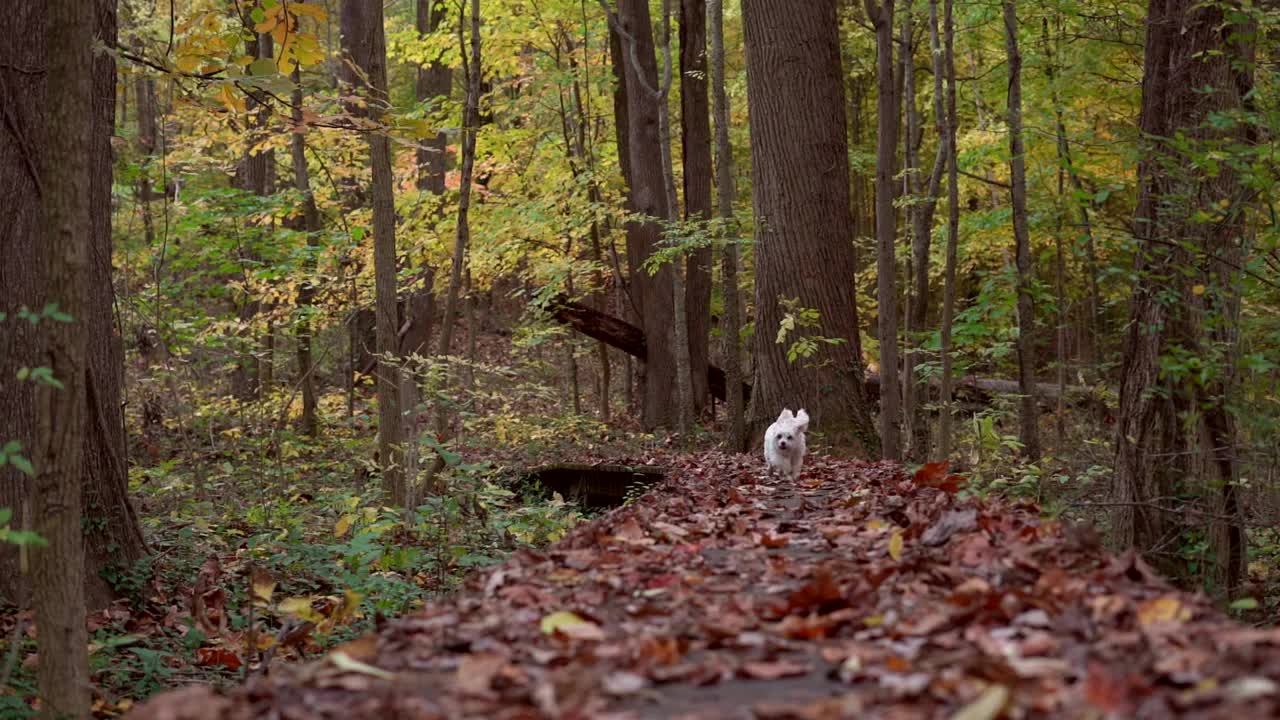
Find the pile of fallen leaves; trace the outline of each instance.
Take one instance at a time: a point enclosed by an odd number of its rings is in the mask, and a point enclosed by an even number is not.
[[[160,696],[134,710],[136,718],[520,718],[557,717],[956,718],[978,720],[1000,717],[1274,717],[1280,714],[1280,630],[1245,627],[1219,614],[1205,598],[1174,591],[1135,556],[1110,557],[1088,529],[1044,521],[1034,506],[977,501],[956,493],[963,482],[935,464],[908,478],[895,465],[817,459],[794,484],[766,478],[758,458],[709,453],[674,457],[670,478],[638,501],[578,527],[563,541],[542,552],[523,552],[472,579],[466,592],[332,651],[312,664],[280,668],[229,690],[194,687]]]

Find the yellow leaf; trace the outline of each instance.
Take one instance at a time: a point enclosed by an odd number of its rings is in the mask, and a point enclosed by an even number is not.
[[[878,531],[887,527],[887,524],[879,518],[872,518],[867,524],[867,530]]]
[[[356,672],[387,680],[393,680],[396,676],[392,673],[352,658],[345,651],[335,651],[329,655],[329,660],[340,669],[351,672]]]
[[[1139,624],[1143,626],[1164,623],[1182,623],[1190,620],[1193,614],[1191,609],[1185,606],[1176,596],[1167,595],[1145,601],[1139,606],[1137,613]]]
[[[200,57],[193,55],[181,55],[176,58],[175,65],[180,71],[189,73],[195,71],[203,61]]]
[[[277,609],[282,614],[303,620],[318,623],[324,619],[323,616],[312,608],[312,598],[308,597],[293,597],[282,600],[279,604]]]
[[[569,611],[560,611],[544,616],[540,623],[540,629],[545,634],[552,634],[557,632],[576,639],[599,640],[604,638],[603,632],[598,625]]]
[[[277,582],[267,571],[259,567],[255,566],[251,571],[251,578],[252,592],[254,599],[263,603],[270,603]]]
[[[347,533],[356,519],[355,514],[348,514],[342,516],[335,525],[334,532],[335,537],[342,537]]]
[[[291,2],[288,6],[289,11],[296,16],[309,16],[319,21],[325,20],[327,14],[324,8],[319,6],[301,2]]]
[[[1199,296],[1203,295],[1206,291],[1206,286],[1199,284],[1192,287],[1192,294]]]
[[[903,550],[904,541],[901,531],[894,533],[889,542],[888,551],[891,558],[896,562],[900,560]]]

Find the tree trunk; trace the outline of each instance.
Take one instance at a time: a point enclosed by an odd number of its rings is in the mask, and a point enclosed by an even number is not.
[[[1176,499],[1194,491],[1211,500],[1219,520],[1210,537],[1216,551],[1213,577],[1230,594],[1242,581],[1247,552],[1236,491],[1236,432],[1229,408],[1234,388],[1236,309],[1244,218],[1252,197],[1233,165],[1224,162],[1211,174],[1194,160],[1207,151],[1255,143],[1254,129],[1243,122],[1224,124],[1214,121],[1222,113],[1248,111],[1253,84],[1252,48],[1246,45],[1254,32],[1225,18],[1223,6],[1184,0],[1149,0],[1140,127],[1146,145],[1138,168],[1139,192],[1135,225],[1139,246],[1122,367],[1113,493],[1118,504],[1113,519],[1118,541],[1147,553],[1175,546],[1188,527]],[[1204,379],[1162,368],[1162,358],[1201,357],[1206,366],[1220,371]],[[1208,459],[1200,485],[1193,452]],[[1218,215],[1209,223],[1196,216],[1209,207]],[[1175,560],[1157,563],[1169,573],[1181,569]]]
[[[470,235],[469,216],[475,159],[476,137],[480,122],[479,106],[482,78],[479,0],[470,0],[470,61],[466,59],[465,27],[466,11],[460,12],[458,30],[459,50],[462,55],[466,94],[463,115],[462,161],[455,243],[437,354],[443,356],[450,354]],[[440,441],[444,440],[448,427],[448,413],[439,408],[435,414],[437,436]],[[438,457],[429,473],[428,487],[433,486],[435,474],[442,468],[442,459]]]
[[[45,231],[42,257],[50,293],[48,299],[67,319],[41,321],[41,366],[48,368],[61,387],[39,382],[36,388],[36,443],[32,459],[36,472],[32,505],[34,530],[49,544],[31,549],[32,584],[40,661],[37,672],[43,718],[86,718],[90,715],[84,585],[84,541],[81,527],[83,432],[86,415],[86,355],[90,333],[88,273],[90,266],[90,134],[93,105],[93,47],[94,5],[77,0],[51,0],[47,4],[47,121],[45,134],[47,159],[41,179]]]
[[[896,220],[894,178],[900,104],[893,72],[893,39],[895,0],[866,0],[866,11],[876,31],[878,95],[878,122],[876,178],[877,293],[878,335],[880,350],[880,370],[883,380],[880,391],[879,430],[882,456],[887,459],[901,459],[900,422],[901,418],[898,376],[898,328],[896,254]]]
[[[1074,163],[1065,125],[1063,107],[1059,98],[1054,57],[1054,46],[1049,37],[1047,17],[1042,26],[1044,43],[1046,48],[1046,70],[1054,112],[1058,160],[1070,180],[1075,196],[1071,201],[1079,212],[1080,236],[1084,246],[1084,268],[1088,291],[1086,299],[1085,314],[1086,341],[1083,345],[1082,359],[1085,363],[1096,364],[1101,358],[1101,335],[1099,325],[1099,311],[1102,303],[1099,290],[1096,251],[1088,202],[1083,199],[1086,194],[1084,184]],[[1059,195],[1066,197],[1060,188]]]
[[[444,195],[447,160],[447,139],[444,132],[440,131],[430,138],[420,141],[416,154],[416,163],[418,172],[417,187],[438,197]],[[452,82],[451,69],[437,57],[425,66],[418,66],[414,94],[419,102],[432,101],[434,109],[447,100],[450,94]],[[436,33],[448,10],[448,4],[442,0],[416,0],[416,29],[421,37]],[[438,206],[433,209],[434,215],[443,212],[443,207]]]
[[[746,444],[744,395],[741,390],[742,376],[740,338],[742,321],[738,279],[737,227],[733,207],[735,192],[729,129],[729,108],[726,90],[723,18],[723,0],[708,0],[710,23],[710,54],[712,93],[714,102],[717,194],[717,215],[723,224],[721,264],[725,319],[723,326],[726,411],[726,448],[732,452],[743,452]]]
[[[679,31],[682,158],[685,221],[706,221],[712,218],[712,163],[706,47],[706,0],[682,0]],[[712,276],[712,246],[708,245],[690,251],[687,264],[686,285],[686,303],[694,412],[701,413],[710,396],[705,381],[709,352]]]
[[[308,271],[299,288],[297,302],[301,315],[297,328],[298,345],[297,352],[299,378],[303,407],[301,429],[308,437],[315,438],[318,434],[316,382],[312,354],[312,314],[314,309],[316,256],[319,246],[320,218],[311,187],[306,155],[302,105],[301,70],[296,67],[293,74],[294,88],[292,95],[292,120],[295,126],[291,139],[291,149],[295,187],[303,198],[302,226],[307,235],[308,256],[305,265]]]
[[[389,501],[403,507],[407,499],[406,484],[401,460],[403,435],[401,421],[399,367],[389,358],[398,351],[395,217],[392,169],[392,155],[389,139],[379,128],[367,132],[372,178],[376,327],[378,359],[377,392],[379,411],[379,457],[382,467],[382,485]],[[343,65],[344,81],[359,88],[367,77],[368,115],[376,121],[380,120],[387,96],[386,59],[382,3],[343,2],[341,19],[343,52],[348,63]]]
[[[86,396],[87,409],[83,437],[83,500],[85,556],[85,595],[88,608],[105,608],[116,596],[114,589],[103,577],[102,568],[115,567],[127,572],[148,552],[137,514],[129,499],[125,426],[121,398],[124,362],[122,341],[114,320],[114,295],[112,283],[112,195],[114,126],[117,76],[115,58],[107,52],[94,53],[89,192],[90,211],[87,325]],[[112,0],[95,0],[96,38],[110,48],[116,43],[116,3]]]
[[[42,308],[48,288],[41,251],[45,226],[41,203],[41,170],[46,164],[46,74],[25,69],[47,67],[49,55],[46,46],[47,13],[43,3],[18,3],[8,10],[7,32],[0,33],[0,90],[5,96],[6,130],[0,136],[0,198],[0,225],[6,233],[4,242],[0,242],[0,312],[7,316],[0,323],[0,444],[18,441],[23,458],[33,460],[36,444],[34,382],[16,380],[20,368],[41,366],[40,327],[17,317],[20,308]],[[0,507],[13,510],[12,528],[31,529],[31,479],[12,464],[0,465]],[[0,602],[29,607],[29,587],[17,546],[0,542]]]
[[[953,382],[952,333],[955,310],[955,292],[959,219],[958,166],[956,137],[958,124],[957,94],[954,46],[953,0],[944,0],[944,54],[947,86],[944,140],[948,180],[948,223],[944,280],[943,311],[940,332],[940,353],[942,357],[942,371],[940,397],[939,447],[934,459],[945,460],[949,458],[952,447],[952,390]],[[936,12],[937,0],[931,0]]]
[[[649,6],[647,0],[621,0],[618,11],[626,89],[628,166],[630,171],[629,210],[652,220],[627,222],[628,271],[646,335],[651,338],[643,371],[642,425],[648,429],[675,426],[678,407],[675,347],[674,268],[668,263],[651,275],[643,266],[659,247],[661,234],[660,219],[671,217],[664,185],[664,172],[661,154],[652,151],[661,147],[659,105],[653,97],[659,86]]]
[[[823,0],[785,5],[765,0],[743,0],[743,13],[747,62],[755,217],[769,220],[757,225],[755,242],[756,278],[755,354],[758,378],[748,415],[755,440],[783,407],[806,407],[815,423],[838,446],[851,446],[864,457],[878,456],[880,450],[865,394],[857,309],[851,289],[855,281],[850,210],[845,109],[835,1]],[[797,365],[787,362],[787,348],[774,341],[783,316],[781,300],[796,297],[800,305],[820,313],[818,335],[844,342],[820,343],[813,357]]]
[[[1021,70],[1022,62],[1017,35],[1016,0],[1003,0],[1003,10],[1009,71],[1008,120],[1010,143],[1011,196],[1017,272],[1017,314],[1018,328],[1017,351],[1021,397],[1020,412],[1020,438],[1023,456],[1033,461],[1038,460],[1041,454],[1038,426],[1038,405],[1035,396],[1035,342],[1036,322],[1032,287],[1035,272],[1031,255],[1028,222],[1025,157],[1022,126]]]

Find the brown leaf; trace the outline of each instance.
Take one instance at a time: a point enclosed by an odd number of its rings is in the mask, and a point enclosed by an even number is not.
[[[197,650],[196,657],[196,664],[202,666],[220,666],[233,671],[241,668],[242,660],[235,652],[225,647],[216,646],[212,647],[202,647]]]
[[[743,664],[739,671],[741,675],[749,678],[770,680],[807,674],[811,670],[811,666],[807,663],[793,661],[785,660],[748,662]]]
[[[463,658],[456,672],[456,685],[461,692],[468,695],[485,695],[490,693],[493,678],[502,671],[509,661],[505,656],[495,653],[472,653]]]

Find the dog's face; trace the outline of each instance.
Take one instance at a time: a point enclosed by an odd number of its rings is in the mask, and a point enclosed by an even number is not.
[[[804,448],[804,434],[807,429],[809,419],[807,413],[802,409],[795,415],[787,408],[780,415],[771,428],[771,441],[779,452],[785,452],[793,448]]]

